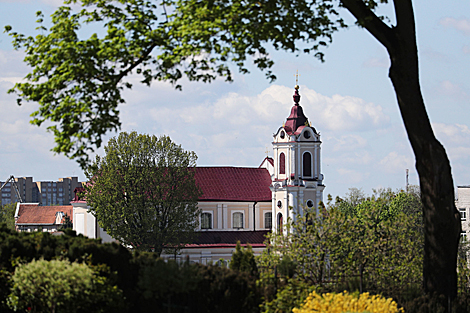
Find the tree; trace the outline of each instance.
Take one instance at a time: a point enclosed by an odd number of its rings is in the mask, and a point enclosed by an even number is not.
[[[8,305],[15,311],[50,312],[54,313],[67,312],[86,312],[90,310],[94,312],[118,312],[123,310],[122,291],[115,286],[109,285],[106,278],[98,276],[94,271],[85,264],[74,263],[64,260],[54,260],[48,261],[41,259],[17,266],[11,278],[13,282],[12,291],[8,299]]]
[[[6,224],[9,229],[15,230],[15,219],[14,217],[16,209],[16,203],[9,203],[11,204],[7,204],[0,206],[0,222],[2,222]]]
[[[284,296],[293,292],[300,297],[307,295],[297,292],[297,286],[312,286],[318,290],[340,292],[344,290],[378,293],[398,300],[403,304],[407,296],[417,294],[422,287],[423,245],[424,236],[415,226],[416,218],[402,210],[390,212],[391,203],[387,203],[389,198],[374,197],[357,202],[354,215],[342,205],[345,201],[340,201],[325,210],[317,210],[313,208],[304,208],[305,216],[297,216],[294,221],[290,220],[287,225],[287,234],[270,234],[270,249],[264,251],[258,266],[262,283],[270,283],[274,269],[278,272],[284,260],[291,260],[294,265],[294,274],[273,301],[266,304],[275,312],[273,306],[286,306],[286,312],[297,302],[303,300],[298,298],[289,299]],[[395,200],[394,208],[398,206]]]
[[[217,75],[232,80],[229,64],[235,64],[242,73],[248,72],[245,63],[249,55],[259,69],[265,69],[268,79],[276,78],[270,69],[273,63],[267,52],[267,46],[294,52],[314,52],[316,57],[323,60],[321,48],[330,42],[335,31],[346,26],[337,11],[343,7],[357,19],[357,24],[364,28],[387,49],[391,62],[389,75],[395,90],[406,131],[416,159],[416,168],[419,176],[425,225],[424,274],[424,289],[430,293],[436,292],[453,298],[456,294],[457,280],[456,268],[458,243],[461,226],[459,216],[454,203],[454,188],[450,165],[445,149],[435,137],[426,110],[420,87],[414,14],[411,0],[393,0],[397,25],[387,25],[386,18],[375,14],[376,6],[389,1],[359,0],[286,1],[232,0],[210,1],[184,0],[166,0],[157,5],[150,1],[69,0],[68,3],[81,2],[84,8],[75,14],[69,6],[60,7],[52,16],[53,25],[48,31],[42,24],[38,27],[45,33],[34,37],[11,32],[10,25],[5,28],[14,38],[13,45],[26,51],[25,62],[35,69],[26,76],[27,82],[17,83],[11,91],[19,94],[19,103],[23,100],[39,102],[40,109],[33,113],[33,124],[40,125],[46,120],[57,124],[48,127],[56,136],[56,147],[52,150],[77,158],[83,167],[87,161],[87,151],[101,145],[101,137],[106,131],[120,128],[118,105],[124,101],[121,96],[121,89],[132,87],[124,78],[132,72],[142,75],[142,83],[150,84],[152,80],[167,80],[175,84],[185,75],[191,80],[212,81]],[[106,27],[106,34],[101,38],[95,33],[87,39],[80,39],[78,33],[80,26],[97,23]],[[39,24],[44,19],[39,11]]]
[[[111,138],[105,148],[105,154],[103,158],[97,157],[86,173],[90,182],[86,188],[86,200],[101,227],[111,236],[127,246],[146,251],[154,250],[159,256],[165,248],[177,249],[191,240],[199,221],[198,199],[200,195],[200,191],[195,181],[195,168],[197,158],[194,152],[185,150],[166,136],[159,137],[142,134],[121,132],[118,137]]]
[[[230,264],[230,269],[245,272],[256,277],[258,275],[258,271],[254,255],[252,249],[251,245],[247,244],[246,248],[242,247],[239,241],[237,241],[235,252],[233,252]]]
[[[73,224],[70,218],[66,212],[63,218],[64,219],[63,223],[59,226],[59,230],[73,229]]]

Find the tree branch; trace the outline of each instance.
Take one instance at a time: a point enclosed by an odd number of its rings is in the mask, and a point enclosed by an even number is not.
[[[360,24],[364,27],[388,50],[392,47],[394,39],[393,34],[393,30],[388,26],[380,19],[366,6],[362,0],[341,0],[341,4],[355,17]]]

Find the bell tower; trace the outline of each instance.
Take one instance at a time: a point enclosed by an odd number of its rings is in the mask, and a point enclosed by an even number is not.
[[[271,186],[272,196],[272,219],[273,231],[283,231],[284,226],[288,219],[295,219],[298,214],[302,215],[304,207],[317,207],[323,198],[323,174],[321,174],[321,146],[320,135],[306,117],[300,104],[299,86],[296,85],[293,97],[294,103],[289,116],[283,126],[279,128],[273,136],[273,151],[274,167]]]

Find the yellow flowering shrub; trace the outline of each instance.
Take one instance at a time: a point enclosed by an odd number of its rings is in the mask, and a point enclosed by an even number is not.
[[[338,293],[328,293],[320,295],[315,292],[313,292],[309,295],[304,304],[301,308],[294,308],[293,313],[310,313],[314,312],[331,313],[351,313],[355,312],[366,313],[392,313],[405,312],[402,308],[398,309],[396,302],[391,298],[387,299],[377,295],[372,296],[367,293],[359,294],[350,294],[345,291],[345,292],[337,294]]]

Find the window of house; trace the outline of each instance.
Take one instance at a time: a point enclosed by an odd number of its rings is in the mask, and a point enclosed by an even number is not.
[[[461,220],[464,221],[466,220],[466,208],[459,208],[460,216],[461,216]]]
[[[212,214],[207,212],[203,212],[201,215],[201,229],[212,229]]]
[[[312,175],[312,158],[310,153],[309,152],[305,152],[303,155],[303,176],[306,177],[311,177]]]
[[[282,152],[279,156],[279,174],[285,174],[285,154],[283,153]]]
[[[234,212],[232,216],[232,220],[233,228],[243,228],[243,213],[239,212]]]
[[[264,218],[265,222],[264,224],[266,229],[271,229],[272,227],[272,212],[267,212],[264,214]]]

